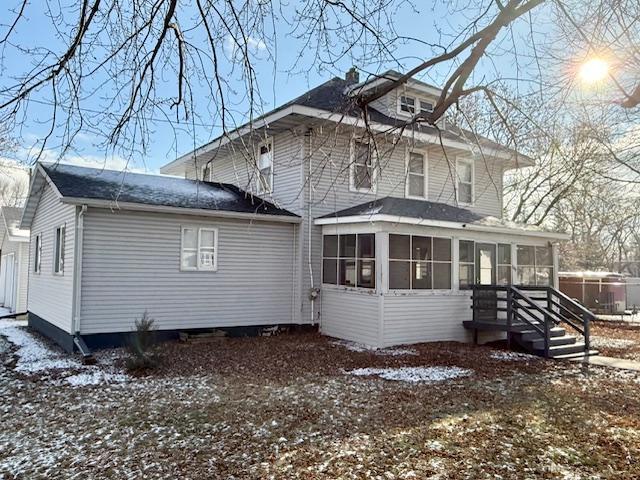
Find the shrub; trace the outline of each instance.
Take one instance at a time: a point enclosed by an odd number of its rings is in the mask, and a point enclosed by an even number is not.
[[[154,319],[150,317],[146,309],[141,318],[135,320],[135,330],[130,337],[129,348],[129,355],[126,361],[126,368],[130,371],[141,371],[155,369],[159,364],[160,358],[156,348],[157,342],[154,325]]]

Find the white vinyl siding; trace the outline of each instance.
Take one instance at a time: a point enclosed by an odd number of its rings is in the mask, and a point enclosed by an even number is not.
[[[377,347],[379,343],[379,297],[371,293],[353,290],[338,290],[334,287],[324,288],[321,296],[322,306],[322,317],[321,330],[323,334],[360,343],[372,347]]]
[[[4,258],[10,254],[14,254],[14,280],[15,284],[14,299],[10,302],[13,306],[13,311],[20,313],[25,312],[27,307],[29,264],[29,242],[18,242],[9,240],[8,234],[5,234],[0,250]],[[7,304],[6,298],[4,303]]]
[[[229,327],[293,323],[296,254],[295,250],[297,225],[289,224],[137,212],[119,212],[90,208],[84,216],[84,243],[81,324],[82,334],[131,331],[135,320],[146,310],[155,321],[157,329],[175,329]],[[181,229],[183,225],[197,225],[201,227],[218,229],[218,268],[215,274],[205,271],[180,271]]]
[[[41,264],[41,272],[37,275],[29,267],[28,291],[27,302],[29,311],[67,332],[72,333],[73,278],[74,246],[75,218],[75,207],[61,203],[52,189],[48,184],[44,189],[31,226],[31,240],[29,250],[29,263],[33,264],[35,257],[35,234],[42,233]],[[65,263],[64,267],[68,274],[64,275],[54,275],[54,262],[55,254],[54,250],[56,229],[64,224],[66,228],[65,255]]]

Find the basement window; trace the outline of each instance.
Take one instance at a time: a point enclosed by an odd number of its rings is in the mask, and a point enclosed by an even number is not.
[[[54,274],[61,275],[64,273],[65,237],[65,225],[57,227],[55,231],[54,256]]]
[[[322,280],[323,284],[330,284],[371,289],[375,288],[375,234],[348,234],[344,235],[323,235],[323,259]]]
[[[182,227],[181,252],[181,270],[188,271],[217,271],[218,234],[218,228]]]

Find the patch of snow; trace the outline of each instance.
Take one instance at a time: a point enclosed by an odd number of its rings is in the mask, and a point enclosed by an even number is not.
[[[490,354],[491,359],[510,361],[523,361],[538,360],[541,358],[534,355],[516,352],[504,351],[495,351]]]
[[[590,336],[591,345],[595,348],[603,348],[622,349],[627,348],[633,346],[636,342],[632,340],[626,339],[622,339],[606,337],[598,336]]]
[[[26,322],[11,320],[0,320],[0,335],[6,337],[8,341],[17,347],[16,353],[17,359],[16,370],[23,373],[36,373],[54,369],[63,369],[78,368],[82,366],[78,361],[55,351],[24,329]]]
[[[403,348],[391,347],[383,349],[377,349],[371,348],[365,345],[354,342],[339,340],[330,343],[333,345],[344,347],[348,350],[359,353],[369,353],[382,356],[392,356],[419,355],[416,350],[409,348]]]
[[[129,380],[128,376],[122,373],[110,373],[96,368],[94,371],[83,372],[64,378],[65,382],[73,386],[79,387],[80,386],[87,386],[103,384],[118,383],[125,382]]]
[[[468,376],[472,374],[472,370],[455,367],[401,367],[397,368],[362,368],[353,370],[346,372],[352,375],[361,376],[376,376],[388,380],[416,383],[431,383],[440,382],[456,378]]]

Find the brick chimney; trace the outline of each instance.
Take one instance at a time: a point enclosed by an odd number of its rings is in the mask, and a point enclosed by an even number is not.
[[[356,67],[352,67],[346,72],[345,77],[345,81],[350,84],[355,84],[359,83],[359,73]]]

